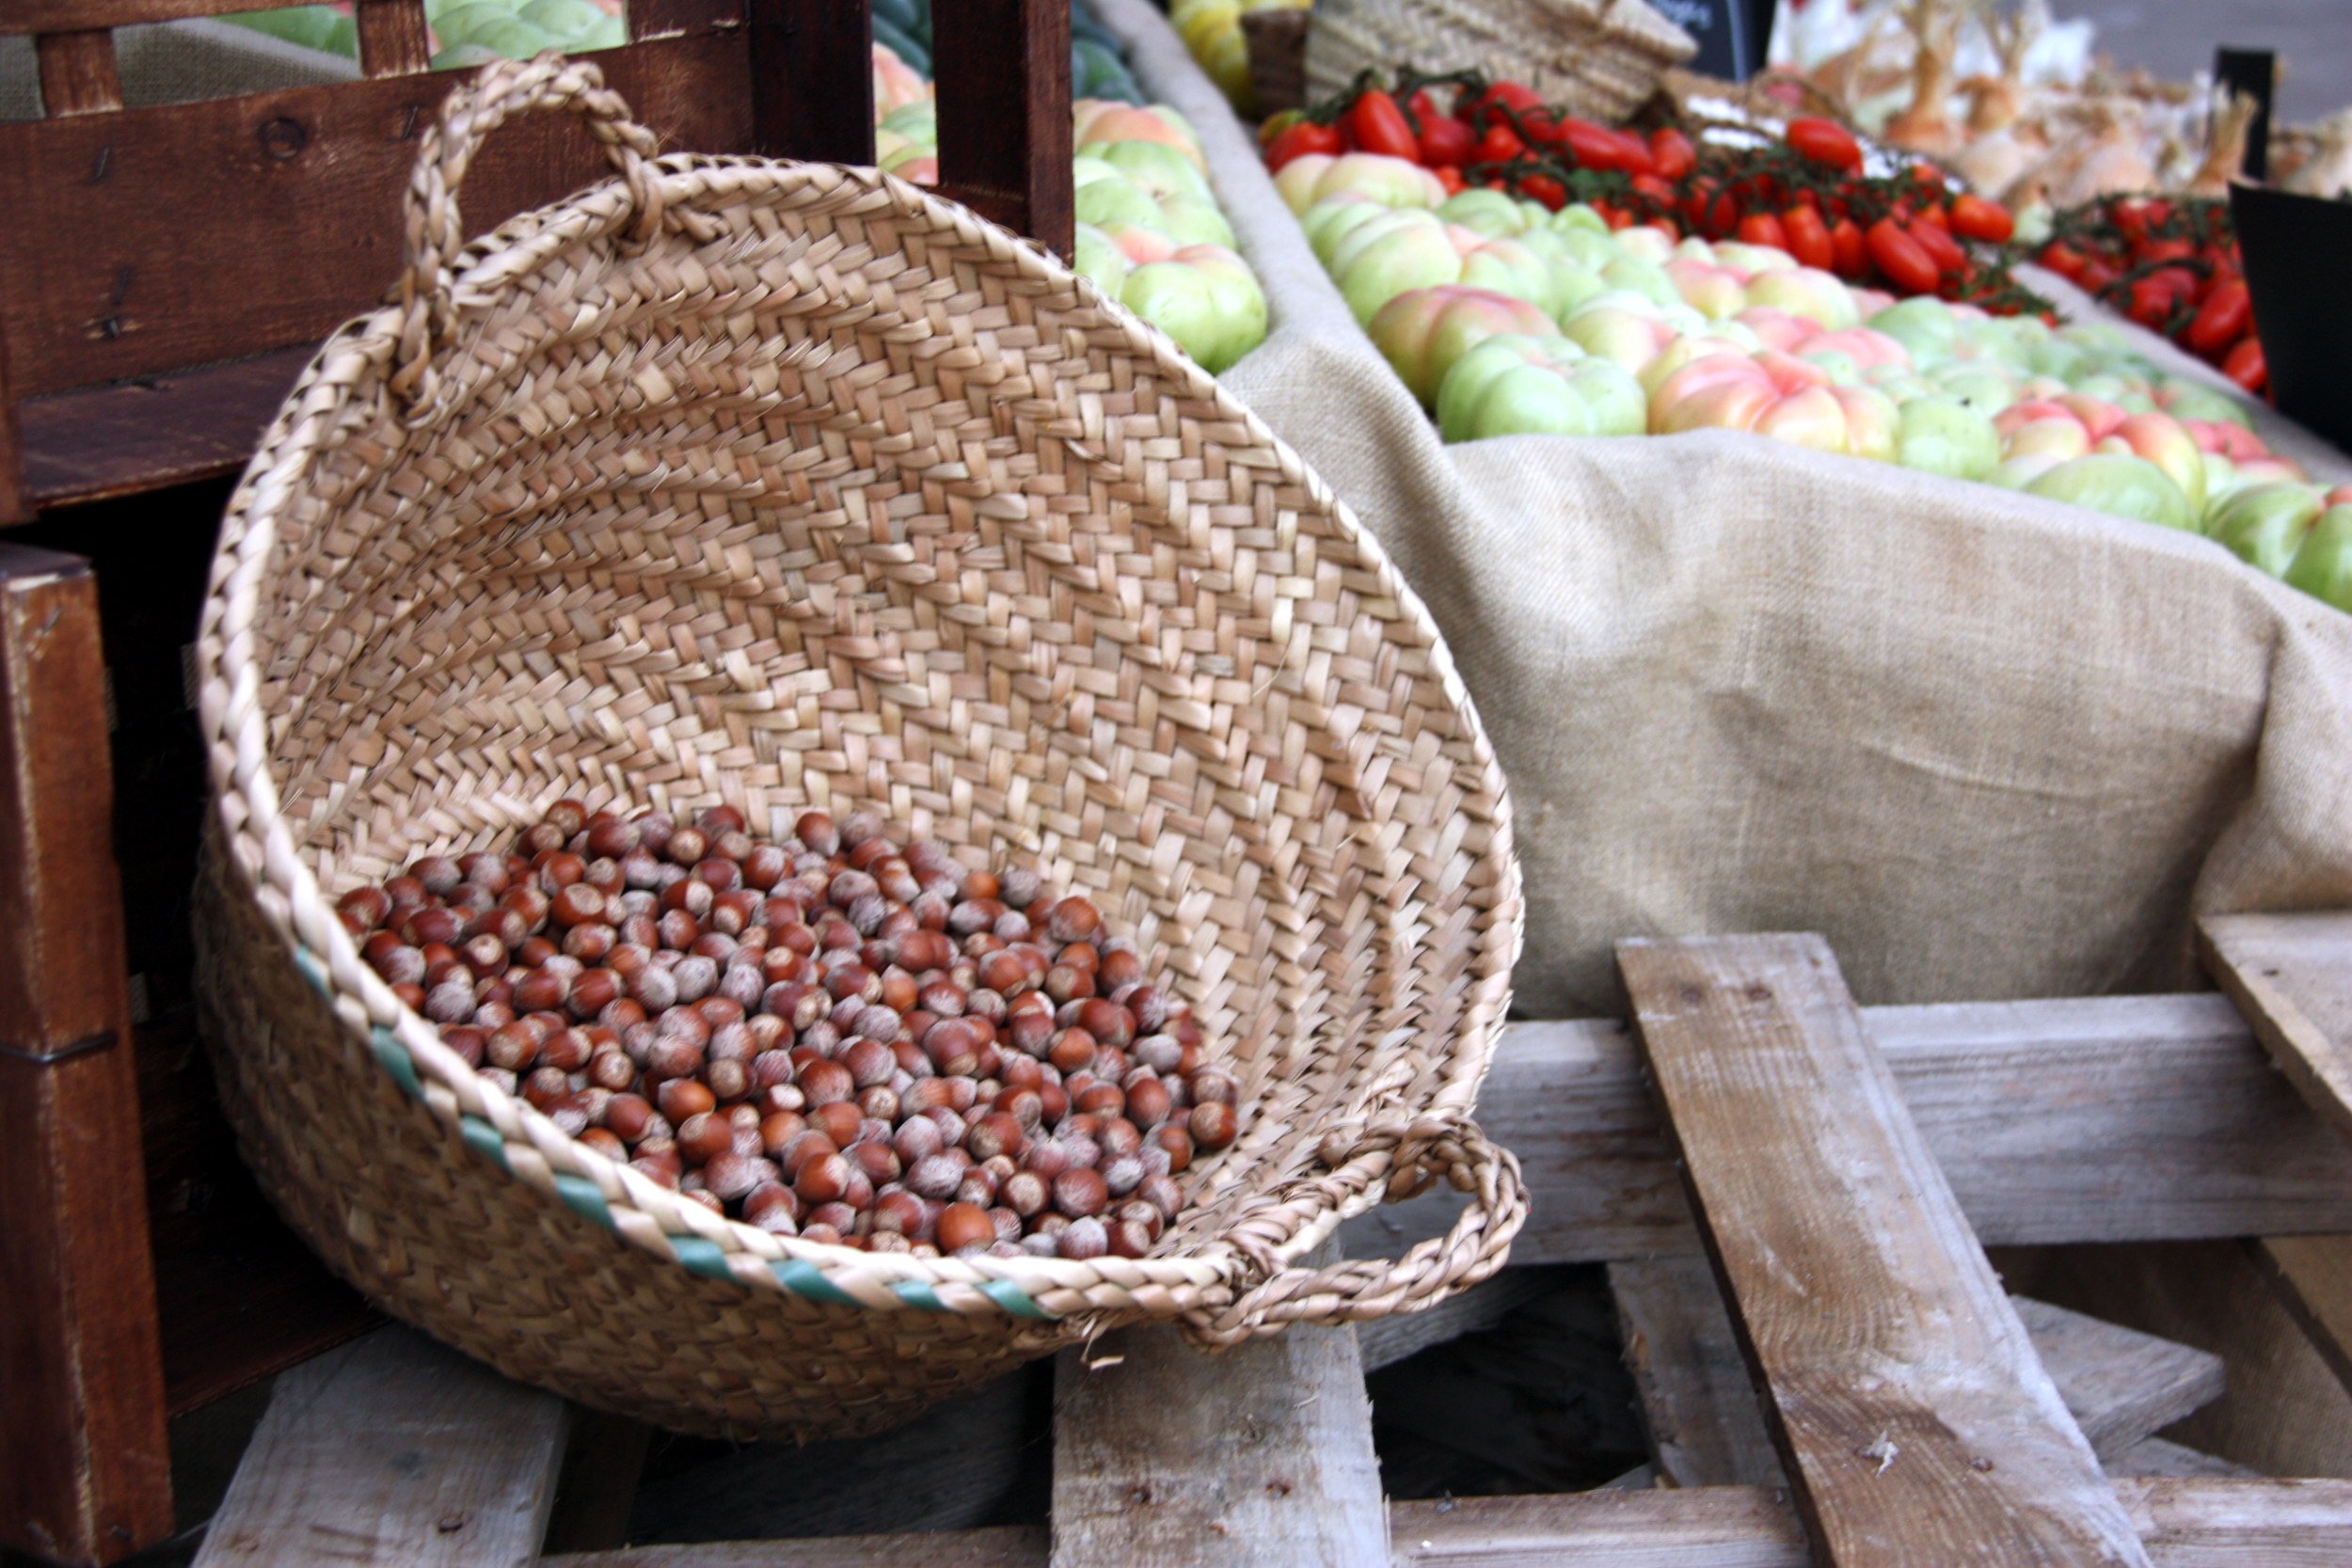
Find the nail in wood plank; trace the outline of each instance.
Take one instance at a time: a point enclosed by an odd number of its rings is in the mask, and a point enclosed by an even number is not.
[[[113,787],[96,578],[81,558],[0,544],[0,1542],[47,1557],[107,1562],[168,1535],[173,1526],[161,1355],[130,1027],[119,882],[113,843]]]
[[[1824,939],[1804,935],[1622,943],[1617,951],[1658,1093],[1683,1158],[1688,1187],[1753,1369],[1769,1394],[1772,1429],[1820,1562],[1845,1567],[2143,1564],[2149,1560],[2080,1431],[2065,1409],[1865,1029]]]
[[[564,1452],[566,1409],[555,1396],[519,1386],[406,1328],[389,1328],[284,1373],[197,1558],[196,1568],[310,1568],[326,1560],[363,1563],[369,1568],[501,1568],[532,1561],[538,1553]]]
[[[1356,1337],[1347,1330],[1295,1327],[1212,1356],[1197,1352],[1168,1328],[1126,1330],[1061,1353],[1057,1369],[1051,1568],[1384,1568],[1389,1561],[1378,1470]]]
[[[2218,993],[2175,995],[1865,1008],[1865,1022],[1895,1073],[1912,1115],[1982,1241],[1989,1244],[2202,1239],[2352,1229],[2352,1146],[2323,1123],[2274,1070],[2235,1007]],[[1629,1030],[1617,1022],[1578,1021],[1516,1023],[1503,1030],[1481,1099],[1481,1125],[1518,1156],[1531,1189],[1530,1221],[1513,1246],[1518,1262],[1577,1262],[1645,1257],[1696,1246],[1688,1211]],[[1343,1227],[1342,1244],[1358,1253],[1392,1252],[1445,1230],[1461,1200],[1443,1187],[1422,1198],[1375,1210]]]
[[[2203,917],[2199,926],[2200,951],[2208,972],[2239,1006],[2278,1066],[2312,1107],[2341,1132],[2352,1136],[2352,911],[2276,915],[2220,915]]]

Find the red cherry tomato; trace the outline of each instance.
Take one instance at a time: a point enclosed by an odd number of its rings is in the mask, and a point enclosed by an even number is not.
[[[2259,339],[2249,336],[2239,341],[2224,358],[2221,367],[2224,374],[2249,391],[2261,392],[2266,388],[2266,364]]]
[[[1489,126],[1479,139],[1473,150],[1472,163],[1505,163],[1517,158],[1525,151],[1526,142],[1506,124],[1497,123]]]
[[[1335,127],[1301,120],[1279,133],[1265,152],[1268,169],[1278,171],[1294,159],[1311,153],[1336,155],[1347,150],[1346,140]]]
[[[1788,145],[1807,159],[1850,171],[1859,171],[1863,164],[1860,145],[1851,133],[1834,121],[1813,117],[1800,117],[1789,121],[1784,135]]]
[[[1552,140],[1565,148],[1571,162],[1580,166],[1603,170],[1621,168],[1625,150],[1615,135],[1606,128],[1587,120],[1571,117],[1561,120],[1557,126]]]
[[[2181,339],[2186,347],[2209,358],[2245,336],[2251,325],[2250,296],[2244,279],[2226,276],[2213,287]]]
[[[1833,269],[1839,277],[1851,279],[1862,277],[1868,266],[1868,251],[1862,230],[1851,217],[1841,216],[1828,229],[1834,258]]]
[[[1647,142],[1634,133],[1612,129],[1608,134],[1618,147],[1617,168],[1632,175],[1656,175],[1657,166]]]
[[[1519,193],[1528,198],[1538,202],[1555,213],[1567,205],[1567,191],[1561,182],[1548,175],[1532,175],[1518,182]]]
[[[1652,133],[1649,148],[1657,174],[1667,181],[1680,181],[1693,171],[1696,166],[1695,150],[1687,136],[1672,127],[1663,127]]]
[[[1340,127],[1353,146],[1360,150],[1395,157],[1417,163],[1421,162],[1420,146],[1401,109],[1387,91],[1375,88],[1362,92],[1341,117]]]
[[[2069,280],[2080,280],[2087,260],[2080,251],[2063,242],[2055,242],[2045,246],[2039,257],[2040,263]]]
[[[1672,212],[1676,203],[1676,189],[1666,179],[1655,174],[1638,174],[1633,176],[1630,182],[1634,191],[1643,197],[1659,212]]]
[[[1801,203],[1792,205],[1780,214],[1779,223],[1786,239],[1786,248],[1803,266],[1827,271],[1835,269],[1836,257],[1830,232],[1817,211]]]
[[[1752,213],[1741,217],[1735,230],[1736,238],[1742,243],[1785,250],[1788,249],[1788,239],[1780,220],[1771,213]]]
[[[1458,194],[1466,188],[1466,182],[1459,167],[1451,164],[1436,166],[1432,172],[1449,196]]]
[[[1939,273],[1960,273],[1967,267],[1968,260],[1965,252],[1945,229],[1931,222],[1915,222],[1910,226],[1908,232],[1935,266]]]
[[[1542,136],[1549,135],[1553,119],[1540,98],[1533,89],[1514,82],[1502,82],[1492,86],[1475,101],[1466,118],[1474,128],[1485,129],[1497,125],[1509,126],[1515,113],[1529,135]]]
[[[1420,161],[1433,168],[1462,165],[1470,161],[1476,150],[1478,138],[1465,122],[1449,117],[1423,118],[1419,140]]]
[[[1973,194],[1963,194],[1953,200],[1948,213],[1949,226],[1953,232],[1964,238],[1996,244],[2007,243],[2014,233],[2014,220],[2003,206]]]
[[[1901,292],[1907,294],[1931,293],[1935,288],[1940,271],[1916,238],[1890,217],[1878,220],[1869,227],[1865,237],[1869,255],[1882,273]]]

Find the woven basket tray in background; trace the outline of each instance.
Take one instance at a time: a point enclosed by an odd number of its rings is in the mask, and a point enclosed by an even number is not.
[[[200,630],[201,704],[216,806],[197,925],[224,1095],[257,1173],[299,1232],[379,1305],[515,1376],[664,1425],[739,1435],[852,1435],[1115,1323],[1175,1319],[1203,1343],[1424,1307],[1497,1268],[1524,1212],[1516,1164],[1468,1120],[1505,1001],[1521,911],[1500,772],[1431,621],[1374,543],[1294,454],[1163,338],[1013,235],[874,171],[723,158],[662,158],[591,66],[550,59],[488,68],[423,139],[407,209],[408,275],[395,302],[331,338],[290,397],[230,505]],[[1091,896],[1187,999],[1243,1082],[1244,1135],[1186,1177],[1194,1201],[1146,1259],[924,1259],[804,1243],[724,1220],[583,1146],[469,1069],[363,963],[328,899],[418,855],[498,845],[563,796],[681,811],[724,800],[764,830],[807,807],[875,810],[978,863],[1017,861]],[[485,135],[513,115],[557,105],[585,116],[620,174],[463,247],[455,189]],[[1476,1195],[1454,1230],[1395,1259],[1297,1266],[1345,1217],[1443,1176]]]
[[[1491,78],[1521,81],[1558,109],[1613,124],[1633,114],[1655,90],[1663,72],[1696,54],[1691,37],[1642,0],[1317,0],[1306,42],[1307,95],[1316,102],[1339,92],[1367,68],[1387,73],[1406,63],[1432,73],[1476,68]]]

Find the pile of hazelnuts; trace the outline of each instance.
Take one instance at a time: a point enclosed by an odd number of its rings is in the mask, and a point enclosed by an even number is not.
[[[1201,1032],[1185,1006],[1148,979],[1133,942],[1104,933],[1099,910],[1084,896],[1057,896],[1031,870],[971,871],[933,842],[899,842],[874,815],[802,814],[784,844],[752,836],[738,810],[712,806],[684,824],[659,811],[626,817],[562,800],[521,836],[515,852],[424,857],[381,885],[353,889],[336,906],[367,961],[481,1076],[525,1099],[572,1136],[712,1210],[772,1232],[873,1251],[1087,1258],[1144,1256],[1184,1205],[1176,1175],[1236,1136],[1235,1079],[1203,1061]]]

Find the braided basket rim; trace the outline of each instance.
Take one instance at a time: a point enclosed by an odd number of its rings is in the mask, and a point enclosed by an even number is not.
[[[226,514],[199,631],[199,712],[221,841],[288,957],[409,1095],[513,1176],[598,1221],[622,1240],[684,1264],[691,1272],[871,1309],[913,1308],[1053,1319],[1106,1311],[1164,1316],[1218,1306],[1322,1243],[1342,1222],[1383,1200],[1397,1138],[1264,1217],[1252,1209],[1249,1242],[1213,1237],[1180,1254],[1082,1260],[875,1253],[773,1234],[717,1214],[567,1135],[532,1105],[480,1077],[359,957],[282,816],[257,696],[262,680],[251,638],[256,601],[276,546],[273,508],[335,442],[336,415],[356,401],[388,399],[404,314],[398,298],[338,329],[310,359],[248,465]],[[1399,613],[1389,626],[1427,658],[1430,680],[1458,710],[1473,770],[1457,768],[1466,801],[1486,808],[1494,893],[1462,961],[1467,977],[1461,1025],[1445,1052],[1452,1068],[1428,1112],[1467,1113],[1488,1065],[1523,935],[1524,909],[1504,778],[1438,627],[1376,540],[1287,444],[1170,342],[1044,252],[951,203],[877,170],[750,157],[672,153],[648,164],[669,212],[756,198],[777,206],[840,189],[889,198],[888,219],[985,246],[986,267],[1075,287],[1123,337],[1120,347],[1274,453],[1280,476],[1323,508]],[[453,261],[459,314],[578,246],[609,245],[631,200],[623,179],[613,175],[471,240]],[[388,467],[451,410],[429,404],[377,463]]]

